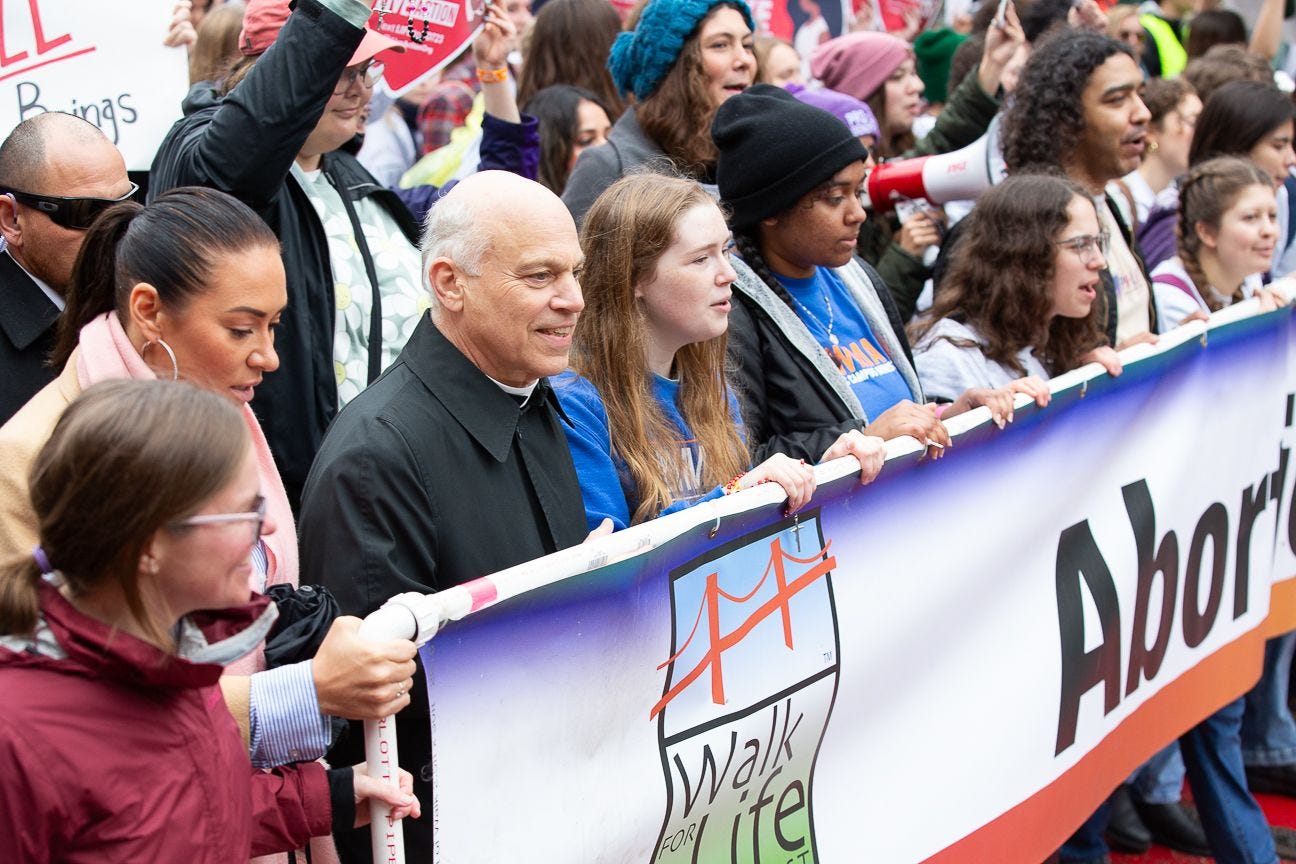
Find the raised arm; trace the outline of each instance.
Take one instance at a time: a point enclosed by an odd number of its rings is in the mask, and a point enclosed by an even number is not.
[[[230,193],[257,210],[264,210],[274,201],[293,162],[319,120],[347,64],[361,42],[373,0],[300,0],[275,40],[236,87],[224,99],[181,120],[169,133],[153,163],[150,198],[177,185],[205,185]]]

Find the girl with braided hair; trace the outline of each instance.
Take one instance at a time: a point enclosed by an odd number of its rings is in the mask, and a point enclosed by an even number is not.
[[[1012,418],[1013,394],[1006,390],[979,388],[956,395],[950,406],[927,405],[895,303],[878,273],[856,257],[858,232],[866,217],[861,201],[869,153],[849,128],[832,114],[802,103],[782,89],[757,84],[721,106],[712,130],[720,153],[717,178],[741,259],[730,321],[730,345],[749,441],[756,458],[773,451],[813,460],[843,432],[858,429],[885,439],[907,436],[920,441],[935,458],[951,443],[941,418],[984,404],[1000,425]]]
[[[593,529],[608,517],[618,529],[762,482],[777,482],[787,492],[789,512],[806,505],[814,491],[814,471],[803,462],[776,452],[753,467],[742,433],[737,401],[725,377],[726,335],[735,274],[728,255],[729,233],[722,212],[698,183],[682,178],[638,173],[617,181],[595,201],[584,223],[581,240],[587,263],[581,281],[587,310],[574,332],[573,369],[554,380],[554,390],[570,423],[563,424],[581,485],[588,523]],[[823,456],[855,455],[862,465],[861,482],[872,481],[882,466],[884,443],[852,430]]]
[[[1191,320],[1202,318],[1235,302],[1258,294],[1265,309],[1275,309],[1282,301],[1278,294],[1263,287],[1263,273],[1269,266],[1278,237],[1278,212],[1270,176],[1248,160],[1224,156],[1203,162],[1191,170],[1180,185],[1177,232],[1178,254],[1157,266],[1152,275],[1162,332]]]
[[[1289,210],[1286,183],[1290,172],[1296,165],[1293,137],[1296,132],[1296,111],[1290,97],[1269,83],[1253,81],[1232,81],[1218,88],[1207,99],[1197,119],[1188,154],[1189,169],[1208,160],[1224,156],[1245,158],[1265,172],[1276,192],[1279,212]],[[1174,255],[1177,248],[1178,196],[1168,187],[1158,196],[1158,202],[1137,232],[1138,245],[1147,267],[1153,269]],[[1296,265],[1284,251],[1290,248],[1291,229],[1286,237],[1278,237],[1273,258],[1264,269],[1283,276]]]

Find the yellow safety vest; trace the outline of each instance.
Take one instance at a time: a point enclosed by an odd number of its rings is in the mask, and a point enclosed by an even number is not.
[[[1167,21],[1153,14],[1142,14],[1139,19],[1144,28],[1149,32],[1156,46],[1161,68],[1161,78],[1176,78],[1183,70],[1187,64],[1188,57],[1185,48],[1180,42],[1173,28]]]

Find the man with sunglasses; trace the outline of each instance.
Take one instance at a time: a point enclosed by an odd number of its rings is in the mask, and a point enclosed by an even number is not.
[[[0,147],[0,231],[6,243],[0,258],[0,420],[2,424],[53,378],[58,371],[46,365],[75,260],[88,227],[102,211],[135,193],[137,187],[129,181],[122,155],[95,125],[71,114],[44,113],[18,124]]]

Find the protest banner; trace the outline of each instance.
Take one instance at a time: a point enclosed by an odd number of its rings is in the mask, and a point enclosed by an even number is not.
[[[399,96],[448,64],[469,46],[481,28],[486,4],[485,0],[377,0],[369,24],[370,28],[400,42],[405,48],[404,52],[389,52],[382,57],[385,68],[383,79],[385,86],[395,95]]]
[[[78,116],[98,126],[122,153],[129,169],[147,170],[164,135],[181,115],[181,102],[189,87],[186,50],[163,45],[175,0],[0,0],[0,139],[19,123],[45,111],[61,111]]]
[[[846,862],[1038,862],[1054,850],[1129,772],[1168,741],[1249,688],[1259,675],[1266,628],[1296,626],[1270,617],[1270,602],[1296,574],[1296,466],[1290,465],[1296,374],[1292,309],[1256,316],[1236,307],[1168,335],[1115,378],[1083,369],[1057,379],[1048,409],[1021,408],[1007,430],[956,417],[954,444],[937,463],[896,455],[869,487],[840,470],[822,484],[809,510],[787,518],[768,486],[714,501],[426,599],[459,609],[423,650],[431,720],[437,861]]]

